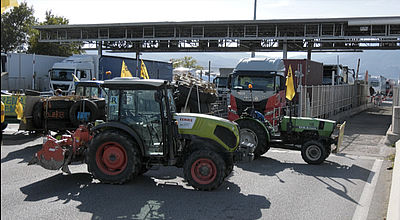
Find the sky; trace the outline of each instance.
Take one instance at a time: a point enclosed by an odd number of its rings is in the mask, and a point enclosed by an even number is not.
[[[254,0],[142,0],[25,0],[29,6],[33,6],[35,11],[35,15],[40,21],[44,20],[45,12],[51,10],[55,15],[67,18],[71,24],[125,23],[144,22],[177,21],[233,20],[249,20],[253,19],[254,13]],[[400,16],[400,0],[257,0],[257,11],[256,16],[258,20],[267,19],[313,18],[356,17],[383,16]]]
[[[62,16],[69,19],[69,24],[89,24],[112,23],[157,22],[170,21],[199,21],[222,20],[252,20],[254,15],[254,0],[138,0],[18,0],[18,2],[26,1],[35,11],[35,16],[40,21],[44,21],[45,12],[51,10],[54,15]],[[256,16],[257,20],[280,19],[311,18],[333,18],[356,17],[400,16],[400,0],[257,0],[257,11]],[[388,76],[398,78],[400,71],[400,66],[396,64],[397,65],[387,72]],[[324,62],[335,62],[337,54],[323,54]],[[283,53],[256,53],[256,56],[264,56],[280,58]],[[386,56],[390,59],[394,55],[388,51],[378,52],[369,53],[375,53],[377,57]],[[299,53],[289,52],[287,57],[291,58],[301,56],[305,58],[307,53]],[[368,66],[362,66],[362,70],[371,69],[375,66],[379,66],[379,62],[375,63],[370,62]],[[359,53],[354,53],[350,60],[353,63],[362,55]],[[144,54],[143,59],[157,59],[156,55],[150,54]],[[162,57],[167,60],[173,55],[162,54]],[[396,52],[395,57],[400,56]],[[249,53],[243,55],[248,57]],[[381,72],[377,69],[375,73]]]

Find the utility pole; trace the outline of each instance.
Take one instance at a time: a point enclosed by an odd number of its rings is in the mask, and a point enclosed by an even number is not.
[[[254,0],[254,16],[253,20],[256,20],[256,10],[257,4],[257,0]]]
[[[253,20],[256,20],[256,12],[257,4],[257,0],[254,0],[254,15]],[[255,53],[254,49],[251,53],[251,58],[254,58],[255,57]]]

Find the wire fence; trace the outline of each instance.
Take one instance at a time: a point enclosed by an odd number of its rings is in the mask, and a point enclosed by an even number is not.
[[[304,117],[329,118],[342,112],[344,112],[359,106],[365,105],[370,102],[368,86],[363,84],[356,84],[354,85],[338,85],[304,86],[299,88],[299,104],[298,115]]]

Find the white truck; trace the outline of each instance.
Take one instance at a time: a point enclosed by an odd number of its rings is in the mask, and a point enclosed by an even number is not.
[[[94,79],[99,80],[103,80],[110,79],[121,76],[121,71],[123,63],[133,76],[139,76],[135,73],[140,73],[141,67],[140,62],[138,63],[136,59],[123,57],[92,55],[73,55],[60,62],[54,64],[52,68],[49,72],[50,80],[50,87],[52,91],[59,89],[61,89],[64,94],[69,94],[75,90],[74,76],[81,81]],[[147,69],[150,78],[157,79],[172,80],[172,63],[168,62],[164,62],[147,60],[143,60]]]
[[[62,61],[66,57],[30,54],[18,53],[1,53],[1,89],[13,91],[18,90],[24,90],[28,89],[42,92],[50,90],[49,85],[49,78],[48,71],[52,68],[53,64]]]
[[[50,82],[50,89],[53,91],[60,89],[66,94],[68,94],[75,90],[74,85],[74,76],[81,80],[90,80],[94,78],[98,78],[98,66],[99,56],[95,55],[73,55],[60,62],[55,63],[49,72]]]
[[[381,76],[371,76],[368,81],[369,81],[370,86],[372,86],[375,92],[375,94],[382,94],[386,93],[386,83],[387,79],[385,77]]]

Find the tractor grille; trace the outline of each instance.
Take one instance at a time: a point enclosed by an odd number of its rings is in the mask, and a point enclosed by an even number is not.
[[[252,107],[252,103],[247,101],[243,101],[235,97],[237,106],[237,112],[240,116],[247,107]],[[265,107],[267,103],[268,99],[266,99],[259,102],[254,102],[253,101],[255,110],[256,110],[264,114],[265,110]]]
[[[233,148],[236,146],[236,141],[237,139],[233,132],[231,131],[227,128],[221,126],[217,126],[215,130],[214,131],[214,135],[218,137],[221,141],[227,145],[228,147]]]

